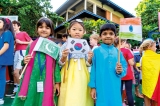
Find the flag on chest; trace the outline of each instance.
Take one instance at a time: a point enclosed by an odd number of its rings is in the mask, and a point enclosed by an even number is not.
[[[69,49],[69,52],[72,53],[76,53],[79,54],[77,53],[87,54],[89,52],[90,48],[86,40],[84,39],[78,39],[72,38],[68,38],[67,43],[67,49]]]
[[[39,51],[49,55],[50,56],[55,59],[57,58],[60,50],[59,46],[57,44],[50,40],[49,39],[40,37],[37,42],[35,47],[34,47],[33,51]]]

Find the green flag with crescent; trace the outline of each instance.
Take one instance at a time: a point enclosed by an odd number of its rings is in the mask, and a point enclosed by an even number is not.
[[[42,52],[49,55],[50,56],[55,59],[57,59],[58,55],[60,51],[60,48],[57,44],[50,40],[46,38],[39,37],[38,41],[37,41],[36,45],[33,50],[33,51],[37,51]]]

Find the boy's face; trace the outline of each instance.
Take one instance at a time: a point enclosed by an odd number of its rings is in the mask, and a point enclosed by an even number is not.
[[[102,42],[106,44],[111,45],[114,43],[115,36],[116,36],[114,32],[111,30],[106,30],[102,32],[100,37],[101,37]]]
[[[62,37],[62,41],[65,42],[66,42],[67,38],[66,37]]]
[[[15,32],[19,30],[20,28],[21,27],[16,24],[13,24],[13,28]]]
[[[93,38],[90,38],[90,45],[92,46],[97,45],[97,40]]]

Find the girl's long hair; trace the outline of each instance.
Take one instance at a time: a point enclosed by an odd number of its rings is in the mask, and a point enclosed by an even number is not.
[[[6,18],[0,18],[0,21],[1,19],[4,23],[4,25],[1,31],[1,34],[6,31],[8,30],[11,31],[11,32],[15,38],[15,35],[13,27],[11,22],[10,19]]]

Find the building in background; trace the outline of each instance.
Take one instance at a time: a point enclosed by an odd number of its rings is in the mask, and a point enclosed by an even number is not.
[[[15,20],[18,21],[18,16],[0,16],[0,18],[7,18],[11,20],[11,22]]]
[[[55,12],[60,16],[64,18],[66,22],[70,22],[70,21],[78,18],[83,20],[88,19],[92,19],[96,20],[100,19],[105,20],[109,22],[113,22],[118,25],[120,20],[120,18],[125,18],[134,17],[134,15],[133,15],[124,9],[113,2],[109,0],[68,0],[58,8]],[[56,34],[56,38],[61,38],[61,35],[64,33],[66,33],[66,29],[64,25],[66,23],[64,22],[62,23],[56,23],[55,34]]]

